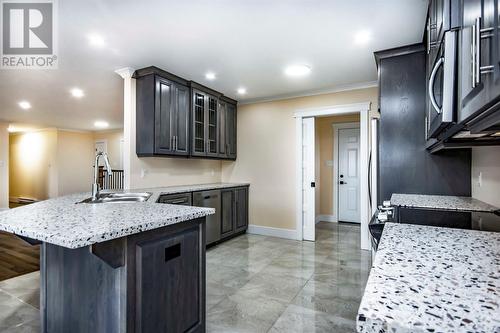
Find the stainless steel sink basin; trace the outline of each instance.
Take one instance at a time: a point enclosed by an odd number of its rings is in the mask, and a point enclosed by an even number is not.
[[[120,192],[116,193],[101,193],[96,200],[91,199],[93,198],[88,198],[78,203],[96,204],[103,203],[120,203],[141,202],[145,202],[151,197],[152,193],[146,192],[139,192],[135,193],[131,192]]]

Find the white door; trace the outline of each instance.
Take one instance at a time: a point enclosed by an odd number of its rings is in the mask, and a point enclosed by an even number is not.
[[[302,144],[302,203],[303,207],[302,211],[303,229],[303,240],[315,241],[315,185],[315,125],[314,118],[303,118],[302,129],[303,129]]]
[[[338,204],[338,217],[339,221],[360,223],[360,169],[359,165],[360,135],[360,131],[358,127],[351,129],[338,129],[338,150],[339,154],[338,167],[338,181],[339,185]]]

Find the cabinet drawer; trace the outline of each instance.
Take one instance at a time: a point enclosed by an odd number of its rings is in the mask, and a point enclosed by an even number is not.
[[[192,197],[191,193],[182,193],[180,194],[161,195],[158,200],[158,203],[173,204],[180,205],[184,205],[191,206],[192,204]]]

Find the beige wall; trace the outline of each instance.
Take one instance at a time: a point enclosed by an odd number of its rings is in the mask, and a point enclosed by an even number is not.
[[[9,182],[9,196],[14,197],[23,197],[40,200],[56,197],[58,193],[57,164],[57,136],[58,134],[56,129],[48,129],[25,133],[10,134]]]
[[[351,115],[347,115],[316,118],[316,133],[319,140],[316,144],[319,149],[316,158],[316,162],[319,166],[319,189],[319,215],[333,215],[333,202],[334,198],[333,187],[333,171],[335,166],[327,165],[329,161],[333,162],[333,154],[334,146],[333,129],[332,124],[337,123],[344,123],[355,122],[359,123],[360,119],[359,114],[355,114]]]
[[[123,169],[123,160],[122,151],[123,130],[121,129],[119,130],[106,131],[98,132],[94,132],[94,142],[101,140],[106,140],[107,144],[107,152],[110,162],[112,169]]]
[[[500,207],[500,147],[478,147],[472,149],[472,175],[471,179],[472,183],[472,195],[473,197],[493,205]],[[478,182],[480,172],[482,175],[482,184],[480,188]]]
[[[85,192],[90,191],[93,178],[94,142],[94,137],[92,133],[86,132],[74,132],[58,130],[57,145],[58,194],[60,196],[80,192]]]
[[[4,123],[0,123],[0,210],[4,209],[9,207],[9,139],[8,124]]]
[[[378,95],[377,88],[363,89],[313,96],[238,106],[238,159],[234,162],[222,162],[222,181],[247,181],[251,183],[250,194],[250,224],[277,228],[296,229],[296,174],[295,165],[296,161],[295,150],[296,138],[294,112],[301,109],[365,102],[372,102],[371,110],[378,110],[377,101]]]

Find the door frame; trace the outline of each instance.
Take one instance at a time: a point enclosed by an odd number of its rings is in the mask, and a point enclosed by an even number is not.
[[[368,183],[368,162],[369,142],[370,138],[369,134],[370,114],[371,102],[366,102],[343,105],[338,105],[316,108],[301,109],[296,111],[294,115],[296,124],[296,216],[296,238],[303,241],[303,231],[302,206],[303,202],[302,197],[302,155],[302,118],[307,117],[319,117],[340,115],[353,114],[360,114],[360,177],[361,231],[360,235],[361,239],[361,249],[370,250],[370,246],[368,225],[370,217],[369,212]]]
[[[339,180],[339,172],[338,174],[339,164],[339,129],[360,129],[360,122],[350,122],[348,123],[332,123],[333,131],[333,180],[333,212],[334,222],[339,222],[338,206],[339,208],[339,188],[338,184]],[[361,132],[360,134],[360,142],[361,140]],[[359,151],[360,156],[362,151]],[[361,172],[361,165],[360,167],[360,174]]]

